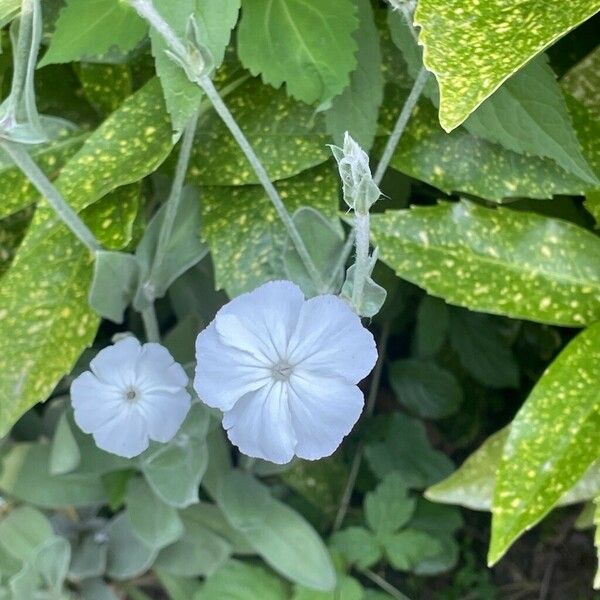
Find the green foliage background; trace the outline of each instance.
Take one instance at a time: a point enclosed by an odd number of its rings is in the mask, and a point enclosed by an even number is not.
[[[0,431],[4,436],[0,448],[0,598],[142,599],[166,594],[173,600],[380,600],[391,598],[501,597],[482,566],[484,546],[467,533],[478,517],[456,506],[492,513],[488,564],[499,562],[512,544],[556,507],[587,503],[579,524],[592,527],[600,522],[600,167],[598,1],[419,0],[415,8],[400,0],[154,0],[157,11],[180,37],[191,14],[216,64],[212,79],[299,226],[320,269],[330,275],[348,231],[336,168],[326,144],[340,143],[347,129],[377,163],[422,66],[432,73],[393,154],[372,216],[371,241],[380,253],[373,279],[388,291],[382,311],[368,323],[378,339],[380,363],[364,388],[377,402],[333,457],[316,462],[297,461],[283,468],[240,456],[226,441],[217,415],[197,403],[176,438],[129,461],[100,451],[73,423],[67,394],[70,382],[118,330],[144,336],[138,312],[146,300],[135,291],[138,274],[150,271],[184,129],[197,111],[199,116],[181,207],[169,247],[169,262],[157,278],[157,307],[163,343],[191,373],[194,337],[226,300],[274,278],[293,278],[310,291],[280,220],[249,163],[202,91],[165,52],[167,44],[124,0],[43,0],[43,52],[36,71],[36,101],[41,114],[62,118],[56,136],[27,150],[104,247],[94,255],[73,235],[7,155],[0,156]],[[2,98],[7,98],[13,73],[9,24],[17,25],[21,2],[0,0]],[[402,15],[413,8],[415,29]]]

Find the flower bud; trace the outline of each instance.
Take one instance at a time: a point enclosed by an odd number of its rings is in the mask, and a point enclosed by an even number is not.
[[[337,162],[339,173],[342,181],[344,199],[348,206],[360,214],[367,214],[369,209],[377,200],[381,194],[379,188],[373,180],[369,165],[369,160],[368,156],[346,131],[343,148],[332,145],[330,147]]]

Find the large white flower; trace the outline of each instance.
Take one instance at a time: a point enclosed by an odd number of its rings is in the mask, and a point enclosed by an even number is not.
[[[306,300],[298,286],[288,281],[274,281],[234,299],[220,310],[213,321],[197,338],[196,347],[197,366],[194,386],[203,402],[224,412],[223,424],[231,441],[245,454],[280,464],[289,462],[295,456],[314,460],[331,454],[350,431],[362,412],[364,397],[356,384],[372,370],[378,356],[373,337],[345,302],[330,294]]]
[[[188,378],[183,369],[173,358],[166,348],[156,343],[141,344],[134,337],[127,337],[100,351],[90,363],[91,371],[84,372],[74,380],[71,386],[71,395],[75,421],[84,432],[92,434],[98,447],[111,453],[130,458],[139,454],[148,447],[150,439],[160,442],[166,442],[173,438],[190,410],[191,398],[186,389]]]

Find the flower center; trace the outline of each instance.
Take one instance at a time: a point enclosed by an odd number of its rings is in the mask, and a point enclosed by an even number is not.
[[[286,361],[282,361],[272,366],[272,374],[275,380],[280,381],[288,381],[293,371],[293,366]]]
[[[139,395],[136,389],[132,388],[128,388],[125,393],[125,399],[129,402],[133,403],[139,399]]]

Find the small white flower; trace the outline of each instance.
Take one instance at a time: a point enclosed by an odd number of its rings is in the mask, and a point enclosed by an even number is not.
[[[373,337],[345,302],[332,295],[324,295],[306,300],[298,286],[288,281],[274,281],[234,299],[220,310],[213,321],[197,338],[196,347],[197,366],[194,387],[205,404],[224,411],[223,424],[230,439],[244,454],[282,464],[289,462],[294,456],[314,460],[331,454],[350,431],[362,412],[364,397],[356,384],[371,371],[376,361],[377,351]]]
[[[188,378],[183,369],[173,358],[166,348],[156,343],[141,344],[134,337],[126,337],[113,345],[101,350],[90,363],[91,371],[84,372],[74,380],[71,386],[71,395],[75,421],[84,432],[92,434],[98,447],[108,452],[128,458],[138,455],[148,447],[150,439],[163,443],[172,439],[180,427],[190,409],[191,398],[186,389]]]

